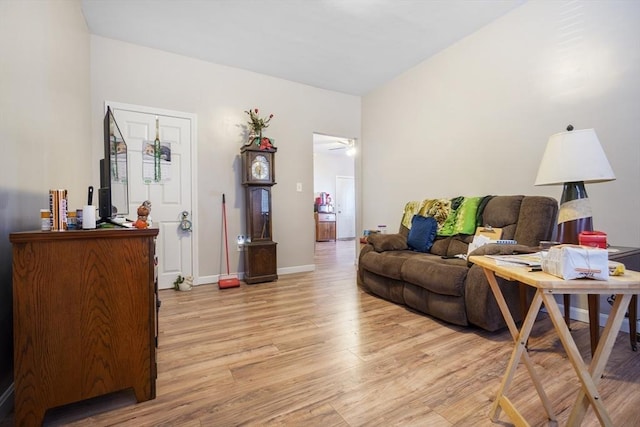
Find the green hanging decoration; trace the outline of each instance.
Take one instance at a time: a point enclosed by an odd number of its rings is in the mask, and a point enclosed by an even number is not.
[[[161,173],[160,160],[161,148],[159,136],[159,120],[156,115],[156,136],[154,142],[154,182],[161,182]]]

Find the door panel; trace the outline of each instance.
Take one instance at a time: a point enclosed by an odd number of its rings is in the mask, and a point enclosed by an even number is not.
[[[340,239],[355,238],[355,185],[353,177],[343,176],[336,176],[336,199],[335,203],[336,223],[336,238]]]
[[[192,192],[191,185],[191,119],[147,111],[141,112],[123,107],[112,106],[114,115],[127,144],[129,159],[129,191],[130,195],[129,218],[135,220],[137,208],[147,199],[152,203],[150,216],[153,222],[153,227],[159,228],[156,250],[158,257],[158,283],[160,289],[171,288],[177,275],[194,275],[193,262],[193,240],[191,232],[183,231],[180,226],[183,211],[188,212],[190,221],[193,210],[191,196]],[[153,141],[156,136],[156,117],[158,120],[159,138],[162,143],[170,143],[170,167],[161,182],[144,183],[143,175],[143,141]]]

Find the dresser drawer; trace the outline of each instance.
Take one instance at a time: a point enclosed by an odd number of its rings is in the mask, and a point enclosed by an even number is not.
[[[336,220],[335,213],[318,213],[317,216],[317,221],[320,222],[335,222]]]

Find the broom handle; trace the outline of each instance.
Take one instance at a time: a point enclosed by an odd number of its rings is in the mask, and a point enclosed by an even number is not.
[[[226,265],[227,267],[227,274],[228,276],[230,271],[229,262],[229,257],[228,240],[227,231],[226,210],[226,206],[225,195],[224,192],[222,196],[223,216],[224,229],[225,243]]]

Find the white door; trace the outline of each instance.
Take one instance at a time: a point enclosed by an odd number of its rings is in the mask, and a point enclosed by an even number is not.
[[[183,226],[183,211],[187,214],[186,218],[195,230],[195,219],[193,215],[195,202],[192,198],[192,177],[196,175],[192,165],[192,156],[195,143],[195,115],[190,114],[114,103],[107,103],[112,109],[114,116],[127,145],[129,174],[128,173],[129,195],[129,218],[133,220],[137,218],[137,208],[146,200],[151,201],[151,212],[152,226],[159,229],[156,245],[156,253],[158,257],[158,284],[160,289],[172,288],[177,275],[194,276],[194,285],[197,280],[196,250],[194,231],[184,231]],[[164,163],[159,183],[155,182],[154,167],[143,168],[143,146],[146,141],[154,141],[156,137],[156,123],[158,124],[159,136],[162,145],[171,144],[163,154],[165,159],[169,155],[170,162]],[[147,182],[151,174],[152,182]]]
[[[336,176],[335,210],[336,214],[336,229],[337,239],[344,239],[355,238],[355,188],[354,177],[348,176]]]

